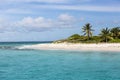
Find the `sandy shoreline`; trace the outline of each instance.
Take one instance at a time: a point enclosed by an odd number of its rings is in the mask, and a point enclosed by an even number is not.
[[[48,44],[41,44],[31,45],[27,45],[19,47],[19,49],[32,49],[47,50],[67,50],[82,51],[113,51],[120,52],[120,43],[106,43],[92,44],[78,44],[66,43],[62,43],[56,44],[50,43]]]

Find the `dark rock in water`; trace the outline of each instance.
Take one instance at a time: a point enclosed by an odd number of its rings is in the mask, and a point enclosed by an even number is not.
[[[19,49],[19,47],[15,46],[0,46],[0,49],[7,50],[34,50],[32,49]]]
[[[0,49],[15,49],[15,47],[11,46],[0,46]]]

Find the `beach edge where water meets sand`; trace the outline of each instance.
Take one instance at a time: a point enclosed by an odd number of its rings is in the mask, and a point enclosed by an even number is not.
[[[20,46],[19,49],[29,49],[44,50],[63,50],[78,51],[111,51],[120,52],[120,43],[101,43],[95,44],[96,43],[91,44],[81,43],[74,44],[76,43],[48,43],[46,44],[42,44],[28,45]]]

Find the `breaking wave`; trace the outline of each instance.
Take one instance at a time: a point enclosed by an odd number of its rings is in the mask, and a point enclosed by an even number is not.
[[[24,45],[20,46],[17,46],[16,49],[23,50],[28,49],[32,49],[31,46],[33,45]]]

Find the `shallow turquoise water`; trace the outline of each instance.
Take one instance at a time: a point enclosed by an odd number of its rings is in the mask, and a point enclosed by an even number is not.
[[[86,52],[68,51],[59,51],[55,50],[51,51],[39,50],[24,50],[6,49],[0,49],[0,80],[120,80],[120,53],[112,52]]]

